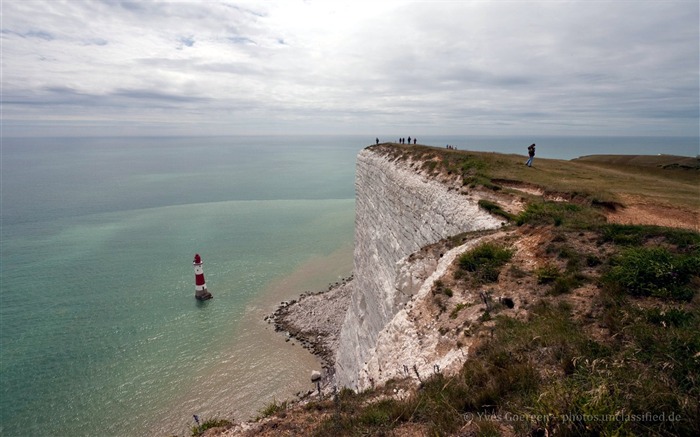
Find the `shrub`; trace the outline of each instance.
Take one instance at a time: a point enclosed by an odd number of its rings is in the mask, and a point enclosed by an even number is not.
[[[470,272],[476,283],[496,282],[499,276],[501,267],[511,259],[513,251],[491,243],[485,243],[461,255],[458,260],[459,269],[464,272]]]
[[[680,327],[686,326],[693,321],[695,316],[694,313],[675,308],[671,308],[666,310],[661,310],[658,308],[652,308],[646,312],[646,318],[648,322],[657,325]]]
[[[533,202],[527,205],[526,209],[517,216],[516,221],[518,227],[525,224],[536,225],[548,225],[561,226],[574,229],[589,229],[594,228],[604,222],[604,217],[598,212],[590,207],[564,202]]]
[[[689,285],[691,279],[700,269],[700,256],[692,255],[678,255],[670,253],[666,248],[658,247],[647,248],[640,247],[627,249],[613,261],[614,265],[603,277],[603,282],[609,287],[616,288],[635,296],[651,296],[679,300],[690,300],[696,291]]]
[[[428,171],[432,173],[435,169],[438,163],[437,161],[429,160],[431,161],[427,161],[423,162],[422,167],[423,169],[427,169]]]
[[[574,289],[580,285],[580,281],[578,281],[576,277],[571,275],[567,275],[565,276],[561,276],[556,278],[552,287],[551,294],[555,295],[559,295],[567,293]]]
[[[491,179],[485,176],[481,175],[467,175],[463,177],[463,185],[468,186],[474,188],[478,186],[482,186],[486,188],[496,190],[500,187],[492,183]]]
[[[434,284],[433,290],[432,290],[434,295],[443,294],[448,297],[448,298],[453,296],[453,290],[445,286],[445,285],[442,280],[437,280]]]
[[[612,242],[619,245],[636,246],[640,245],[653,238],[663,237],[670,243],[675,245],[681,250],[696,248],[700,245],[700,233],[686,230],[647,225],[633,225],[609,224],[602,227],[601,234],[602,241],[607,242]]]
[[[205,431],[211,428],[222,427],[229,427],[233,425],[230,421],[223,419],[208,419],[198,426],[194,426],[191,428],[192,436],[195,437],[202,435]]]
[[[387,425],[398,416],[400,416],[398,402],[392,399],[385,399],[371,404],[360,413],[358,420],[362,425],[377,426]]]
[[[452,319],[455,319],[458,315],[461,310],[467,306],[465,303],[459,303],[451,312],[449,317]]]
[[[555,265],[549,263],[535,270],[535,275],[537,279],[538,284],[548,284],[553,282],[558,279],[561,275],[559,268]]]
[[[586,255],[586,265],[589,267],[595,267],[601,264],[602,264],[602,260],[597,256],[593,254],[590,254]]]
[[[514,220],[515,216],[509,213],[502,209],[502,207],[498,204],[488,200],[482,199],[478,201],[478,205],[485,210],[495,215],[500,216],[504,218],[509,221]]]
[[[286,401],[279,403],[275,400],[261,410],[260,411],[260,417],[258,418],[263,418],[271,416],[281,411],[284,411],[287,407],[287,403]]]

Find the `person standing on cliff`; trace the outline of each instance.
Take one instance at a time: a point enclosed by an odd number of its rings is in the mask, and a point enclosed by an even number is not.
[[[535,148],[536,146],[533,142],[528,148],[528,152],[529,158],[526,163],[526,164],[528,167],[532,167],[532,164],[534,160],[535,152]]]

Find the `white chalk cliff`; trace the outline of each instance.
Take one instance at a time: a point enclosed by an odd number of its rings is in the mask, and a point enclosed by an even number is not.
[[[425,259],[420,262],[412,262],[410,256],[424,247],[447,237],[468,231],[499,228],[502,222],[479,208],[476,198],[471,198],[420,172],[420,164],[393,158],[379,148],[371,147],[358,154],[356,172],[356,206],[353,296],[341,330],[335,368],[337,385],[358,389],[366,388],[371,378],[376,382],[385,379],[380,376],[382,365],[397,369],[402,366],[391,359],[422,353],[421,365],[428,366],[445,362],[443,357],[432,363],[430,352],[421,351],[411,333],[416,331],[402,310],[416,294],[425,294],[439,273],[458,252],[446,254],[444,259]]]

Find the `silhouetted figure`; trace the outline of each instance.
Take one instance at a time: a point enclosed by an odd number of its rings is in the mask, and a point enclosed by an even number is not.
[[[413,144],[416,145],[417,139],[415,138],[414,137]]]
[[[528,152],[529,158],[526,163],[527,167],[531,167],[534,160],[535,152],[535,148],[536,146],[533,142],[528,148]]]
[[[411,142],[411,138],[409,135],[408,139],[408,143],[410,146]]]
[[[376,139],[376,145],[380,144],[379,143],[379,139],[377,137]]]

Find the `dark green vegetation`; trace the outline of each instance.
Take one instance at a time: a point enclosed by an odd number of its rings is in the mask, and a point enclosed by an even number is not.
[[[691,284],[692,277],[700,272],[700,258],[695,254],[676,254],[663,247],[636,247],[627,249],[614,259],[612,267],[603,279],[612,288],[638,296],[651,296],[668,299],[689,301],[695,293],[694,286],[697,284]]]
[[[513,251],[491,243],[485,243],[460,256],[458,260],[459,269],[457,272],[457,277],[463,277],[466,272],[470,273],[474,283],[485,283],[497,281],[499,276],[501,267],[512,257]]]
[[[228,428],[234,425],[230,421],[223,419],[219,419],[215,418],[213,419],[209,419],[203,422],[198,426],[193,426],[191,430],[191,435],[194,437],[200,436],[206,431],[212,428]]]
[[[700,435],[700,313],[698,309],[700,234],[658,227],[605,225],[586,235],[596,239],[590,245],[601,248],[600,254],[578,252],[571,246],[581,234],[572,230],[557,231],[544,251],[561,265],[548,264],[529,273],[541,284],[555,291],[560,280],[574,283],[534,300],[525,319],[517,319],[499,310],[487,318],[494,324],[470,352],[470,357],[457,375],[447,377],[439,373],[423,381],[419,389],[403,400],[382,397],[375,389],[357,394],[346,390],[334,401],[319,402],[312,407],[330,413],[315,429],[315,435],[400,435],[408,430],[424,435],[501,435],[532,435],[547,432],[551,435]],[[512,252],[501,246],[488,242],[466,253],[458,260],[459,268],[482,280],[507,271]],[[598,286],[595,296],[582,307],[575,307],[566,294],[583,282]],[[403,382],[393,381],[381,390],[388,394]],[[596,277],[584,277],[582,271],[597,272]],[[450,316],[456,315],[465,305],[457,305]],[[443,295],[445,286],[441,281],[436,288]]]
[[[260,412],[258,419],[268,417],[285,410],[287,407],[287,401],[279,402],[275,400],[263,408]]]
[[[495,215],[500,216],[510,221],[514,220],[515,216],[509,213],[502,208],[498,203],[484,199],[478,200],[478,205],[485,210]]]
[[[532,225],[553,225],[557,227],[562,226],[571,229],[587,229],[604,223],[604,218],[601,213],[591,206],[581,205],[565,202],[533,201],[527,205],[526,209],[520,214],[515,219],[517,225],[529,224]]]

